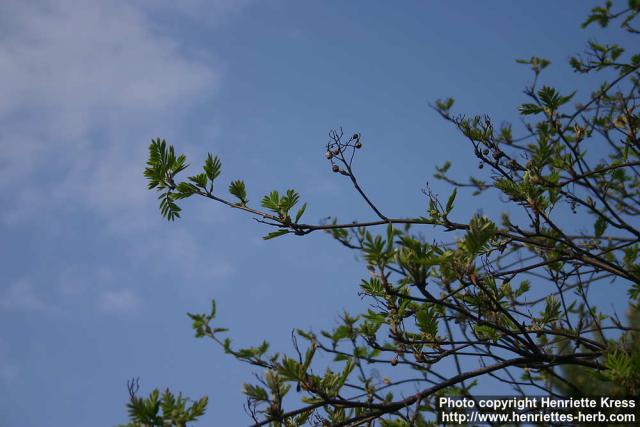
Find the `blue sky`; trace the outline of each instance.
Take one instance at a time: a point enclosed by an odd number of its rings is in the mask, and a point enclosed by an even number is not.
[[[126,379],[139,375],[145,392],[165,385],[193,396],[210,395],[210,407],[202,425],[245,425],[248,420],[242,409],[241,383],[251,379],[251,369],[222,354],[213,344],[193,339],[186,311],[206,311],[213,296],[218,300],[220,324],[230,328],[235,341],[246,346],[267,339],[279,350],[287,350],[292,327],[331,328],[342,309],[360,307],[357,286],[364,269],[354,255],[324,235],[261,241],[266,229],[247,216],[201,200],[186,201],[182,220],[169,224],[159,216],[155,195],[147,190],[142,174],[149,139],[160,135],[186,153],[196,166],[209,150],[223,158],[223,184],[242,177],[253,201],[272,189],[296,188],[309,203],[308,221],[334,214],[346,220],[371,216],[343,177],[331,173],[322,151],[331,127],[362,132],[365,146],[355,164],[363,186],[383,210],[395,216],[421,215],[426,203],[420,191],[430,180],[434,189],[448,196],[449,190],[431,179],[434,166],[455,158],[453,172],[465,177],[477,162],[460,136],[431,110],[427,103],[448,95],[458,99],[457,111],[489,114],[497,120],[511,120],[530,75],[515,59],[538,54],[553,60],[545,82],[580,89],[565,63],[569,55],[580,50],[588,37],[608,38],[597,29],[585,31],[578,28],[592,2],[364,2],[151,0],[25,1],[3,0],[0,5],[0,257],[0,427],[110,426],[125,421]],[[491,208],[478,199],[467,198],[462,213]]]

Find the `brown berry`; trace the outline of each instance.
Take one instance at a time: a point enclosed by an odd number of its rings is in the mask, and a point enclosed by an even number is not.
[[[333,154],[329,151],[328,150],[325,154],[325,156],[327,159],[331,159],[333,156]]]
[[[333,166],[332,164],[332,171],[335,172],[339,172],[340,169],[338,165],[334,164]]]

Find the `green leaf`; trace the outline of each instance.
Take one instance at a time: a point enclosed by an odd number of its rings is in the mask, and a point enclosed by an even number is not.
[[[445,114],[449,112],[455,101],[454,98],[447,98],[443,100],[439,99],[435,101],[435,105],[436,107],[440,112]]]
[[[263,387],[246,383],[243,386],[243,393],[249,397],[254,399],[258,401],[267,401],[269,397],[267,391]]]
[[[603,216],[598,216],[594,224],[594,228],[595,236],[596,238],[600,238],[602,236],[608,225],[607,221],[606,220]]]
[[[175,219],[180,217],[180,213],[181,209],[174,201],[174,195],[169,191],[168,191],[160,195],[160,210],[163,217],[170,221],[174,221]]]
[[[545,310],[541,313],[542,317],[542,323],[548,323],[558,319],[560,315],[561,302],[556,298],[552,295],[550,295],[545,298],[546,305],[545,306]]]
[[[196,421],[197,417],[201,416],[205,414],[208,402],[208,398],[209,397],[205,396],[193,403],[191,407],[188,412],[188,421]]]
[[[171,221],[180,217],[180,209],[175,202],[175,200],[188,197],[193,194],[193,188],[186,185],[176,185],[174,178],[177,174],[186,168],[186,157],[183,155],[176,156],[175,151],[173,146],[167,146],[166,141],[159,139],[153,139],[149,147],[149,155],[144,174],[148,181],[148,189],[156,188],[161,193],[159,197],[160,201],[160,209],[162,216]],[[172,192],[177,189],[176,193]]]
[[[212,299],[211,303],[211,307],[210,316],[208,316],[212,319],[215,318],[217,309],[216,308],[216,303],[215,299]]]
[[[203,168],[209,180],[212,182],[220,175],[221,171],[221,162],[217,156],[213,156],[209,152]]]
[[[264,196],[261,202],[261,206],[272,211],[277,212],[279,211],[280,203],[280,199],[279,195],[277,191],[271,191],[268,195]]]
[[[568,102],[575,96],[576,92],[577,91],[575,91],[570,94],[565,96],[561,96],[559,100],[559,106],[566,104]]]
[[[173,194],[176,199],[183,199],[189,197],[198,192],[198,188],[192,184],[185,182],[180,182],[176,187],[177,193]]]
[[[299,194],[292,189],[288,189],[285,196],[284,195],[280,201],[280,210],[287,212],[299,201]]]
[[[263,240],[267,240],[275,238],[289,233],[291,231],[286,229],[281,229],[276,231],[268,233],[266,236],[263,236]]]
[[[299,194],[292,189],[288,189],[284,195],[280,196],[276,190],[263,197],[261,204],[264,207],[278,214],[279,217],[284,220],[285,218],[290,221],[288,217],[289,211],[299,200]]]
[[[476,215],[470,220],[469,228],[461,243],[461,247],[464,248],[469,255],[474,255],[479,253],[486,249],[489,242],[495,235],[497,231],[496,224],[484,216]]]
[[[419,329],[424,333],[436,337],[438,329],[438,325],[434,310],[429,307],[424,307],[415,313],[416,323]]]
[[[522,104],[519,108],[519,112],[524,115],[528,115],[537,114],[543,111],[543,108],[535,104],[527,103],[526,104]]]
[[[516,62],[522,64],[526,64],[530,65],[532,70],[537,74],[538,74],[551,63],[548,59],[532,56],[529,60],[521,59],[517,59]]]
[[[530,290],[530,282],[527,280],[523,280],[520,284],[518,288],[515,292],[515,296],[518,297],[522,296],[524,294]]]
[[[232,181],[229,187],[229,192],[240,200],[241,204],[246,205],[248,201],[247,198],[247,194],[244,182],[240,180]]]
[[[189,179],[189,180],[199,187],[204,189],[206,186],[208,181],[208,177],[206,173],[201,173],[187,178]]]
[[[544,86],[538,91],[538,95],[545,106],[549,107],[556,101],[559,99],[559,95],[557,91],[552,87],[548,86]]]
[[[582,28],[585,28],[592,23],[596,22],[602,27],[606,27],[610,20],[610,9],[613,2],[607,1],[604,6],[597,6],[592,9],[591,12],[586,21],[581,24]]]
[[[606,369],[605,374],[611,381],[623,383],[629,380],[633,373],[631,357],[626,352],[616,351],[607,355],[605,362]]]
[[[454,203],[457,193],[457,188],[454,188],[453,192],[452,192],[447,201],[445,212],[445,215],[451,212],[451,211],[453,207]]]
[[[488,325],[473,324],[473,329],[477,336],[481,339],[485,339],[496,340],[500,338],[500,333],[495,329]]]
[[[299,223],[298,222],[304,213],[307,207],[307,204],[306,201],[298,211],[295,217],[295,223]]]

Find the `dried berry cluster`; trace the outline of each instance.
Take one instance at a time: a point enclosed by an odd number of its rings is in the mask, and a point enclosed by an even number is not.
[[[334,130],[330,131],[330,138],[326,148],[325,157],[330,161],[332,171],[336,173],[340,173],[344,175],[350,175],[350,167],[356,149],[361,149],[363,145],[361,141],[361,133],[354,133],[347,141],[343,141],[343,132],[341,128],[339,132]]]

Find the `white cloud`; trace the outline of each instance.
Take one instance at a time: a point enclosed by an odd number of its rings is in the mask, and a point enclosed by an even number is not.
[[[56,108],[56,114],[64,122],[50,125],[57,130],[68,131],[70,122],[76,130],[83,131],[86,127],[97,124],[92,114],[104,108],[131,110],[166,108],[186,94],[195,94],[211,83],[214,76],[206,66],[183,57],[178,43],[151,31],[150,25],[142,13],[126,2],[108,1],[75,2],[63,1],[48,2],[39,6],[33,3],[21,2],[24,7],[13,7],[13,23],[0,48],[0,69],[5,79],[6,96],[0,102],[0,114],[25,108]]]
[[[190,110],[214,97],[221,77],[208,52],[193,52],[173,33],[164,32],[154,19],[160,13],[171,14],[173,10],[189,19],[213,14],[222,20],[237,8],[235,1],[221,0],[209,7],[207,1],[168,2],[109,0],[37,0],[29,2],[18,0],[0,0],[0,7],[0,199],[3,209],[0,215],[0,227],[27,224],[34,235],[45,229],[48,236],[74,228],[68,223],[80,215],[102,223],[90,231],[98,238],[104,238],[103,227],[130,253],[154,254],[153,260],[166,260],[166,266],[181,253],[188,262],[174,266],[190,278],[222,277],[231,270],[227,263],[208,264],[193,238],[181,232],[171,236],[174,253],[167,251],[164,239],[149,231],[161,221],[154,195],[147,191],[142,172],[149,138],[179,133]],[[107,279],[96,284],[93,274],[82,269],[76,276],[64,281],[52,295],[67,298],[82,295],[98,298],[100,308],[107,312],[123,312],[139,309],[140,301],[131,290],[103,291]],[[11,300],[0,300],[0,309],[14,307],[41,309],[47,306],[29,282],[20,282],[0,295],[8,294]],[[55,274],[65,274],[65,264],[57,267]],[[42,246],[58,244],[42,238]]]
[[[210,251],[203,250],[193,235],[183,228],[171,227],[165,227],[161,235],[152,235],[130,248],[129,257],[138,260],[162,260],[167,264],[162,267],[179,268],[180,273],[185,280],[203,281],[218,280],[224,279],[233,273],[233,267],[229,261],[219,256],[214,257]]]
[[[22,280],[12,283],[5,289],[0,292],[0,308],[7,310],[44,310],[48,308],[48,306],[44,300],[37,294],[33,286],[30,282]]]
[[[130,314],[135,312],[140,308],[141,303],[138,297],[131,291],[127,289],[122,289],[118,290],[107,290],[102,293],[99,298],[99,308],[104,312],[112,314]]]
[[[163,13],[171,14],[174,18],[178,15],[201,24],[209,26],[217,26],[248,4],[251,0],[182,0],[178,1],[172,0],[141,0],[146,9],[153,9]]]
[[[135,8],[131,3],[113,0],[75,2],[60,0],[38,2],[4,1],[0,4],[0,25],[3,29],[0,39],[0,132],[0,190],[12,200],[11,208],[4,210],[4,221],[26,221],[42,207],[38,200],[46,199],[48,208],[87,208],[107,216],[117,210],[139,211],[144,189],[140,171],[150,130],[170,126],[195,103],[212,95],[218,84],[218,74],[206,61],[206,55],[190,58],[179,42],[159,33],[143,10]]]
[[[61,270],[57,279],[57,291],[62,295],[70,297],[75,296],[82,296],[93,289],[106,287],[113,283],[121,282],[127,278],[117,275],[117,270],[114,270],[109,266],[97,263],[88,264],[90,263],[75,264],[67,263]]]

